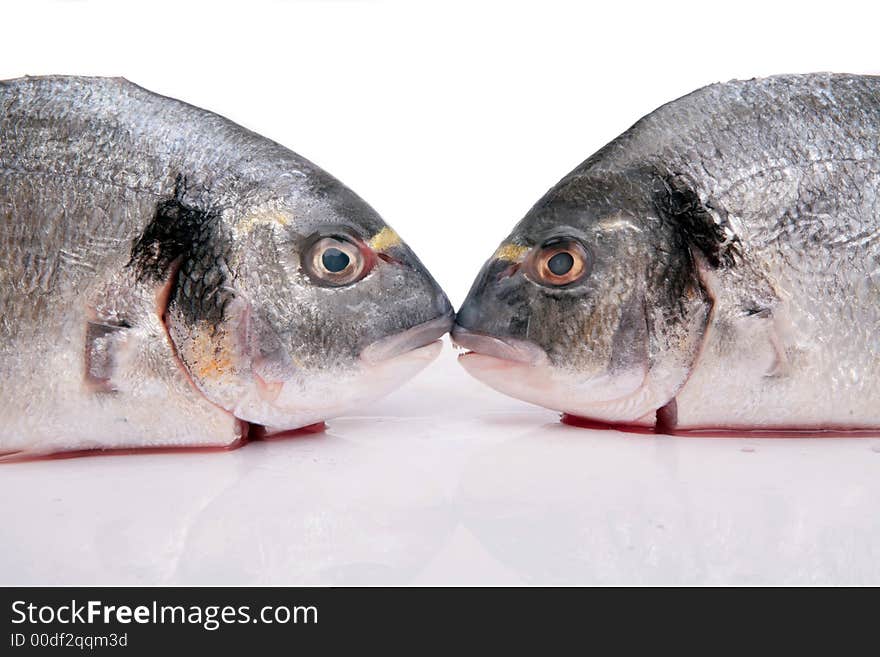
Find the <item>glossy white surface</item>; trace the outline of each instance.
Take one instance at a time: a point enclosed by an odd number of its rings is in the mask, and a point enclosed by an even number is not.
[[[880,438],[792,439],[678,438],[591,431],[560,425],[554,414],[505,398],[466,376],[448,347],[438,361],[408,386],[357,416],[331,421],[325,434],[248,445],[234,452],[90,457],[0,466],[0,584],[470,584],[633,583],[696,584],[825,583],[880,584]]]

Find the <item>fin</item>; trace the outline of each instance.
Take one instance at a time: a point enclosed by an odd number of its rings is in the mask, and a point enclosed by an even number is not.
[[[794,332],[787,310],[786,302],[787,294],[778,287],[765,272],[755,266],[746,258],[740,260],[735,267],[723,268],[713,268],[701,252],[694,252],[693,256],[698,276],[713,302],[713,321],[716,328],[762,333],[768,340],[774,356],[765,373],[764,377],[781,377],[789,375],[791,367],[789,354],[795,343]]]
[[[674,396],[669,402],[656,411],[655,433],[674,435],[678,422],[677,402]]]
[[[247,436],[247,440],[252,441],[256,440],[263,441],[269,441],[280,440],[324,433],[328,430],[324,421],[319,422],[294,429],[284,430],[275,429],[256,424],[249,424]]]
[[[772,377],[776,378],[785,377],[789,375],[791,371],[791,363],[788,352],[791,347],[791,342],[789,324],[784,312],[778,312],[770,316],[772,323],[768,336],[775,355],[775,359],[773,364],[769,370],[765,373],[765,377]]]
[[[84,370],[85,382],[93,391],[106,393],[115,392],[116,389],[112,382],[113,376],[116,371],[120,349],[124,348],[127,340],[126,330],[132,327],[126,323],[114,324],[95,321],[87,321],[84,351],[85,366]]]

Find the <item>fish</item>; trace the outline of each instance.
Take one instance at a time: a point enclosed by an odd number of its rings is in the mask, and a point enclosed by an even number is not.
[[[880,76],[816,73],[731,81],[706,86],[656,109],[579,165],[538,200],[482,267],[458,313],[451,337],[464,350],[459,363],[474,377],[502,393],[560,412],[570,424],[670,433],[757,432],[822,434],[880,430]]]
[[[445,293],[406,243],[366,202],[329,174],[301,156],[214,113],[149,91],[121,78],[43,76],[0,81],[0,392],[0,451],[7,459],[88,450],[230,447],[256,435],[273,436],[321,422],[388,393],[415,375],[436,357],[454,314]]]

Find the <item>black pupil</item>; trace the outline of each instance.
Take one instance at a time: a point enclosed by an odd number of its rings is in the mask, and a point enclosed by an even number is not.
[[[571,270],[574,264],[574,260],[571,254],[567,252],[560,252],[551,257],[548,262],[547,265],[550,271],[557,276],[563,276]]]
[[[322,255],[322,263],[326,270],[332,273],[337,273],[343,271],[348,267],[350,260],[349,256],[341,250],[334,247],[330,247],[325,250]]]

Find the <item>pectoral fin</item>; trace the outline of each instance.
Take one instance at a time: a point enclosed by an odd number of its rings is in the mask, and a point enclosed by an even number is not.
[[[120,352],[126,348],[128,331],[131,327],[125,323],[114,324],[97,321],[88,321],[86,326],[84,351],[85,365],[85,382],[95,392],[109,393],[114,392],[116,388],[113,383],[113,378],[120,360]]]

